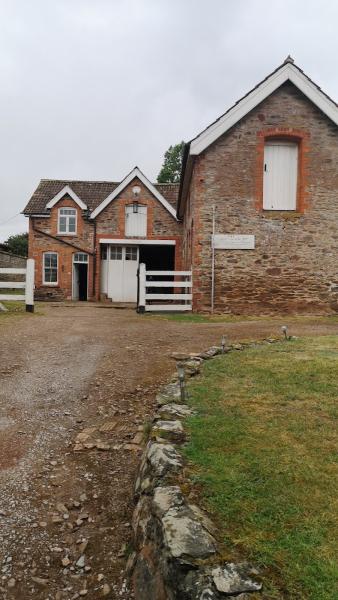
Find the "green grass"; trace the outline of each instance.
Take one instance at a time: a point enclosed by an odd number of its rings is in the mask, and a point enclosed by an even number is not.
[[[336,425],[338,389],[338,337],[327,336],[257,347],[229,354],[205,363],[202,375],[189,384],[190,403],[197,408],[197,415],[188,420],[191,437],[186,453],[191,462],[191,477],[200,490],[202,503],[215,514],[224,543],[224,552],[227,559],[251,559],[262,568],[265,588],[262,596],[268,600],[285,598],[289,599],[330,600],[338,597],[336,585],[337,579],[336,542],[338,538],[337,521],[337,444]]]
[[[24,301],[0,301],[6,308],[7,308],[8,312],[4,312],[0,311],[0,324],[6,322],[10,319],[15,317],[27,315],[27,316],[38,315],[42,315],[41,308],[41,303],[35,303],[34,309],[34,313],[26,313],[26,307]]]
[[[147,313],[143,316],[150,318],[162,319],[181,322],[204,323],[233,323],[245,321],[275,321],[279,323],[281,319],[290,322],[312,322],[317,325],[320,322],[324,323],[337,322],[338,320],[338,315],[335,314],[326,316],[302,315],[297,316],[285,315],[269,316],[255,315],[240,315],[224,314],[214,315],[191,313],[171,313],[159,314]]]

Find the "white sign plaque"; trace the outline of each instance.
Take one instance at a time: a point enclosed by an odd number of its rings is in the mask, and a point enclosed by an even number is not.
[[[216,249],[255,249],[255,236],[253,235],[222,234],[215,234],[213,237],[213,247]]]

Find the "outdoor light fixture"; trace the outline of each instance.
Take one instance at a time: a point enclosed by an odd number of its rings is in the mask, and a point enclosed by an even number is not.
[[[141,191],[141,190],[140,186],[134,186],[132,189],[132,191],[134,195],[135,196],[139,196]]]
[[[288,331],[288,327],[285,325],[284,324],[281,328],[282,333],[283,333],[286,340],[288,339],[288,334],[287,336]]]
[[[180,394],[181,402],[184,403],[185,401],[185,372],[184,365],[181,363],[177,363],[177,370],[179,383],[180,389]]]
[[[133,205],[133,213],[138,213],[138,208],[139,206],[137,202],[134,202]]]
[[[222,354],[224,354],[226,345],[226,339],[227,339],[225,335],[223,335],[221,339]]]

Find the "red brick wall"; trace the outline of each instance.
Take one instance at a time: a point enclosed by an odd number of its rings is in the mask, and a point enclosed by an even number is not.
[[[96,218],[96,225],[97,247],[100,239],[125,239],[125,208],[128,204],[132,204],[135,200],[132,189],[136,184],[140,187],[141,191],[137,201],[147,207],[147,239],[158,240],[176,240],[175,253],[175,269],[181,269],[181,249],[182,227],[166,209],[136,177]],[[96,288],[99,294],[100,268],[100,260],[97,261],[96,284]]]
[[[94,244],[94,225],[84,217],[83,212],[73,200],[68,196],[66,196],[51,209],[51,214],[49,218],[31,218],[29,230],[29,257],[35,259],[35,275],[36,297],[43,299],[72,299],[72,266],[73,254],[80,251],[75,248],[63,243],[62,240],[77,246],[85,252],[93,252]],[[59,236],[57,232],[58,216],[58,209],[61,207],[67,207],[76,208],[77,212],[77,231],[76,235]],[[58,284],[54,285],[50,284],[45,286],[43,283],[43,252],[58,252]],[[88,287],[89,291],[89,298],[93,298],[93,257],[89,255],[89,265],[88,270],[89,283]],[[50,234],[59,239],[53,239],[35,230],[38,230]]]
[[[127,188],[100,213],[94,222],[87,219],[84,213],[70,197],[66,196],[53,207],[49,218],[31,218],[29,232],[29,256],[36,260],[36,294],[37,298],[64,299],[72,299],[72,266],[73,254],[79,250],[62,242],[66,241],[77,246],[85,252],[94,253],[89,258],[89,299],[98,299],[100,292],[100,263],[99,240],[103,238],[125,238],[125,206],[135,200],[131,188],[136,184],[141,187],[139,202],[148,207],[147,216],[147,239],[174,239],[176,243],[176,268],[181,269],[181,233],[182,227],[139,180],[135,179]],[[65,236],[57,234],[58,209],[65,206],[77,208],[77,235]],[[49,251],[58,252],[58,285],[44,285],[42,277],[43,263],[43,253]],[[43,233],[51,235],[59,239],[49,238]],[[95,293],[93,282],[94,270],[95,274]],[[37,228],[44,233],[36,232]]]
[[[287,82],[196,159],[190,190],[190,206],[184,224],[184,247],[183,254],[186,268],[190,266],[189,239],[191,243],[194,284],[194,310],[210,311],[211,283],[211,253],[212,205],[216,204],[216,233],[252,234],[256,236],[256,250],[216,250],[215,271],[215,311],[243,314],[326,312],[338,308],[337,295],[331,290],[338,281],[337,253],[338,225],[338,144],[337,127],[327,118],[291,84]],[[262,206],[262,151],[265,136],[288,134],[301,142],[298,184],[298,208],[296,212],[263,211]],[[193,233],[191,236],[191,213],[193,217]]]

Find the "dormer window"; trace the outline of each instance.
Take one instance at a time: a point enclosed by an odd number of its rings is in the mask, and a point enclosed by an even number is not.
[[[77,214],[76,209],[72,208],[60,208],[58,212],[58,234],[65,235],[72,235],[76,234]]]

